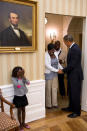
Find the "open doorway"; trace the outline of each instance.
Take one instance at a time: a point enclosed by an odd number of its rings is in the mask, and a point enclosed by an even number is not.
[[[46,20],[45,29],[45,45],[47,50],[47,46],[49,42],[50,43],[52,40],[54,44],[56,40],[59,40],[61,43],[61,47],[66,53],[66,57],[67,55],[67,47],[64,45],[63,40],[63,36],[67,34],[71,34],[74,38],[74,40],[80,47],[82,51],[82,41],[83,25],[83,19],[85,18],[81,17],[69,16],[54,14],[46,13],[45,16]],[[67,106],[68,102],[67,89],[67,83],[66,74],[64,77],[65,85],[66,95],[65,99],[62,99],[61,95],[60,94],[58,89],[58,94],[59,108],[61,108]]]
[[[46,13],[45,16],[46,20],[45,29],[45,44],[47,48],[47,44],[51,42],[52,39],[61,41],[62,44],[61,45],[62,48],[66,48],[64,49],[67,50],[66,46],[64,46],[63,41],[63,39],[62,39],[64,35],[68,33],[72,35],[73,36],[76,43],[80,45],[81,49],[82,47],[82,40],[83,24],[83,19],[84,19],[83,17],[69,16],[54,14]]]

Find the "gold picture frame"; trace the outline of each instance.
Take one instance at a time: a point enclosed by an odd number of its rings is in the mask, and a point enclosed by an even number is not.
[[[2,19],[0,21],[0,28],[1,26],[0,33],[0,53],[8,53],[25,52],[35,52],[37,49],[37,2],[32,0],[1,0],[0,3],[0,16]],[[27,37],[26,39],[24,38]],[[16,27],[18,28],[15,28]]]

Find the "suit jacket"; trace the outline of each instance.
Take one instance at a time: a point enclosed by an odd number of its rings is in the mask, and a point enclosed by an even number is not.
[[[19,29],[20,35],[20,39],[13,30],[11,26],[9,26],[9,27],[4,30],[5,31],[0,32],[0,45],[3,46],[31,46],[31,44],[28,39],[24,32],[23,31]]]
[[[67,57],[67,67],[62,70],[64,71],[62,72],[67,73],[68,79],[75,80],[75,77],[77,79],[78,77],[78,80],[83,80],[83,74],[81,64],[81,51],[78,45],[76,43],[69,49]]]

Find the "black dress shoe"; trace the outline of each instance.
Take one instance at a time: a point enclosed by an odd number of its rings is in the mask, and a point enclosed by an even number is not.
[[[62,96],[62,99],[66,98],[64,97],[66,96]]]
[[[52,107],[45,107],[48,109],[52,109]]]
[[[70,112],[72,111],[70,107],[66,107],[68,108],[64,108],[60,109],[63,111]]]
[[[58,108],[58,106],[53,106],[53,108]]]
[[[80,114],[72,113],[73,114],[69,114],[68,117],[71,118],[75,118],[79,116],[80,116]]]

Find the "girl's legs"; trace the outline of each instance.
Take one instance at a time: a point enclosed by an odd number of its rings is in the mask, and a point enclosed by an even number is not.
[[[22,123],[24,126],[25,120],[25,107],[22,107]]]
[[[31,127],[29,126],[26,124],[25,123],[25,107],[22,107],[22,126],[29,129]]]
[[[20,125],[21,130],[23,128],[22,123],[22,116],[21,118],[22,112],[22,108],[18,108],[17,112],[18,118]]]

